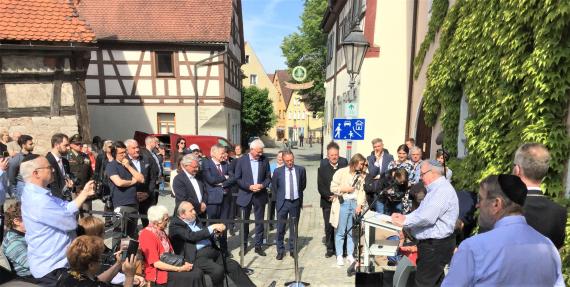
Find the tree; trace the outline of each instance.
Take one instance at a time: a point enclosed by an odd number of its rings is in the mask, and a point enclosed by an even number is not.
[[[269,130],[276,122],[276,118],[274,114],[272,100],[268,97],[269,93],[267,89],[261,90],[254,86],[243,89],[242,115],[241,119],[242,143],[246,144],[248,139],[251,137],[257,136],[266,135]]]
[[[304,9],[301,19],[302,23],[298,31],[284,38],[281,47],[283,54],[286,58],[286,64],[290,70],[299,65],[304,66],[307,70],[307,81],[314,81],[314,85],[311,89],[302,90],[301,94],[305,95],[304,100],[309,110],[314,111],[323,111],[324,107],[325,91],[324,85],[326,68],[326,47],[327,35],[321,30],[320,25],[328,4],[328,0],[305,0]]]

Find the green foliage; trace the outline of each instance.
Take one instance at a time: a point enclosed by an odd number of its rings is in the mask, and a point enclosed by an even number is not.
[[[538,0],[493,0],[481,1],[457,0],[449,11],[441,28],[440,45],[428,69],[423,108],[426,114],[426,121],[433,125],[440,117],[446,137],[446,146],[452,155],[456,155],[459,109],[461,97],[465,95],[470,110],[465,125],[466,147],[469,155],[463,160],[451,160],[450,165],[454,173],[454,182],[458,188],[465,188],[475,191],[479,181],[490,174],[511,172],[514,152],[523,142],[541,142],[549,148],[552,158],[549,173],[542,185],[555,200],[564,194],[563,181],[565,164],[570,154],[570,142],[566,129],[570,83],[570,1]],[[567,243],[561,253],[566,276],[570,272],[570,247]]]
[[[307,81],[315,81],[314,85],[312,88],[301,91],[301,94],[306,95],[305,102],[309,110],[314,111],[323,111],[324,107],[325,91],[324,85],[326,65],[326,45],[327,35],[320,29],[320,24],[328,4],[327,0],[305,0],[304,9],[301,19],[301,25],[298,31],[284,38],[281,47],[284,56],[285,56],[289,70],[292,70],[295,66],[302,65],[307,69]]]
[[[276,120],[273,110],[272,101],[268,95],[269,93],[267,89],[261,90],[255,86],[251,86],[243,89],[242,117],[241,118],[242,140],[245,144],[250,137],[257,136],[266,135],[270,128],[275,124]]]
[[[449,4],[449,0],[433,0],[432,4],[430,20],[428,24],[428,30],[426,35],[421,45],[417,55],[414,60],[414,78],[418,79],[417,78],[419,74],[425,58],[425,56],[429,48],[434,41],[437,33],[444,21],[448,10]]]

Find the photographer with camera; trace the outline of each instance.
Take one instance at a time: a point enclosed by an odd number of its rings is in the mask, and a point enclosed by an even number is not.
[[[53,195],[60,198],[68,201],[72,201],[72,194],[74,186],[74,181],[75,177],[71,172],[69,162],[66,157],[70,148],[69,140],[68,136],[62,133],[57,133],[52,136],[51,141],[52,150],[46,155],[47,159],[54,171],[53,174],[53,181],[48,185]]]
[[[70,167],[71,174],[76,178],[75,185],[75,190],[81,190],[90,179],[92,178],[93,172],[91,168],[91,161],[88,155],[82,152],[82,137],[78,134],[74,134],[70,139],[70,146],[71,150],[67,154],[67,159],[69,163]],[[83,212],[92,210],[92,198],[88,198],[85,202],[80,210],[80,216],[83,216]]]

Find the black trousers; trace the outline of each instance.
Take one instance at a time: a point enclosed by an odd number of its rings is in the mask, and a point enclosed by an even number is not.
[[[194,265],[201,269],[203,272],[211,277],[214,286],[223,286],[224,278],[224,266],[223,259],[219,251],[210,246],[208,246],[201,249],[197,252],[195,262],[194,260]],[[234,260],[226,258],[226,263],[228,275],[237,286],[255,286],[251,280],[244,272],[240,265]]]
[[[328,207],[322,207],[322,210],[324,222],[325,239],[325,243],[327,250],[328,251],[335,252],[335,232],[333,227],[330,223],[330,216],[331,208],[330,206]]]
[[[40,278],[36,278],[37,283],[39,286],[46,287],[55,287],[59,278],[68,270],[65,268],[58,268],[45,275],[44,277]]]
[[[155,198],[154,197],[154,193],[152,193],[147,199],[141,202],[139,202],[138,210],[139,214],[143,215],[147,215],[148,209],[153,205],[154,205]],[[143,228],[147,226],[148,226],[149,222],[147,218],[141,218],[141,221]]]
[[[268,217],[269,220],[274,220],[276,217],[276,202],[275,200],[271,200],[267,203],[269,204]],[[273,226],[273,224],[270,225]]]
[[[444,269],[445,265],[450,263],[455,246],[455,235],[453,234],[445,239],[434,239],[420,240],[418,244],[418,250],[417,269],[415,277],[416,286],[438,286],[442,283],[444,276]]]

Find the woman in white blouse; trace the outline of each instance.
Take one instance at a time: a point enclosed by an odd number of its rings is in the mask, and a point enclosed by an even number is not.
[[[354,249],[354,243],[352,237],[344,234],[353,226],[353,216],[360,213],[366,201],[366,196],[363,188],[364,184],[366,158],[357,152],[351,159],[348,166],[340,169],[334,175],[331,184],[331,191],[336,195],[332,203],[330,222],[333,227],[336,228],[335,239],[335,245],[337,260],[337,265],[341,266],[344,265],[343,252],[343,243],[346,237],[347,243],[347,254],[349,254],[347,258],[350,265],[356,260],[352,256]]]

